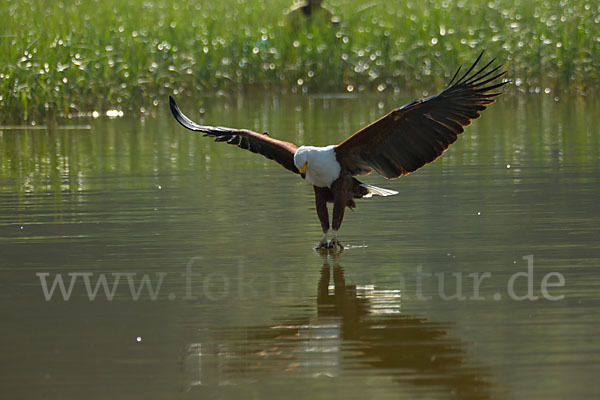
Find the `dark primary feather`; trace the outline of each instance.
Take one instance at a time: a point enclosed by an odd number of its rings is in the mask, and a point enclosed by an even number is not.
[[[196,123],[183,114],[180,110],[174,99],[170,96],[170,108],[172,113],[175,118],[181,125],[190,130],[204,133],[203,136],[214,137],[216,142],[225,142],[264,156],[275,161],[287,169],[295,173],[299,173],[294,164],[294,154],[298,147],[291,143],[272,138],[267,134],[262,134],[244,129],[235,129],[223,127],[207,126],[200,125]]]
[[[478,118],[483,110],[500,94],[493,91],[508,82],[497,82],[507,71],[499,71],[502,65],[489,69],[494,59],[478,70],[475,69],[483,54],[482,52],[471,67],[458,79],[460,68],[445,89],[437,95],[414,101],[393,111],[354,134],[336,147],[336,156],[339,162],[354,175],[365,175],[374,170],[389,179],[408,174],[433,161],[442,154],[472,120]]]

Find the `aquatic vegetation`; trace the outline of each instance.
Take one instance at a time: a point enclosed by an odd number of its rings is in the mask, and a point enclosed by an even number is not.
[[[570,91],[583,93],[600,84],[600,5],[585,0],[539,1],[511,0],[459,1],[441,0],[366,3],[355,0],[332,0],[325,3],[342,22],[331,26],[320,24],[299,32],[288,27],[284,13],[291,0],[224,0],[217,2],[150,0],[75,0],[52,2],[37,0],[8,0],[0,10],[3,25],[0,38],[0,121],[38,121],[58,116],[83,115],[115,109],[143,114],[150,113],[166,100],[168,94],[195,95],[261,90],[282,92],[353,91],[391,91],[438,88],[446,82],[455,65],[468,63],[484,48],[490,56],[506,59],[516,90],[551,93]]]

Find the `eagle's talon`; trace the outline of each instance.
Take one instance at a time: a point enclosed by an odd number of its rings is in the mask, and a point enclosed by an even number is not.
[[[337,238],[333,237],[329,243],[328,248],[331,249],[344,249],[344,246],[339,242]]]
[[[328,244],[326,239],[324,238],[318,243],[316,249],[319,250],[324,249],[328,249]]]

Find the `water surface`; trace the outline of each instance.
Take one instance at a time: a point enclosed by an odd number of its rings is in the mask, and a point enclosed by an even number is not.
[[[209,140],[179,127],[165,110],[157,120],[94,120],[90,130],[0,130],[0,314],[2,321],[0,392],[5,398],[281,398],[364,398],[592,398],[600,394],[596,381],[600,371],[599,313],[600,233],[600,142],[598,101],[541,96],[505,97],[475,122],[441,159],[412,175],[392,182],[373,175],[363,181],[401,192],[398,196],[360,201],[355,213],[347,212],[339,238],[351,248],[336,257],[319,255],[312,248],[321,236],[311,188],[298,177],[262,157]],[[307,96],[301,97],[199,99],[199,105],[183,101],[182,108],[201,122],[255,129],[292,142],[323,145],[337,142],[409,98]],[[58,286],[50,297],[47,292],[58,275],[73,288],[66,301]],[[86,288],[86,278],[92,291],[104,276],[109,294],[100,286],[92,300]],[[531,265],[531,285],[525,275]]]

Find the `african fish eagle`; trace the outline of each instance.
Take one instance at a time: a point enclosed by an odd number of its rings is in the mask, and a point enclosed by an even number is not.
[[[323,231],[323,237],[317,248],[343,248],[336,235],[342,223],[345,208],[355,208],[354,198],[367,198],[373,195],[386,196],[398,194],[398,192],[361,183],[354,176],[367,175],[374,170],[388,179],[393,179],[413,172],[438,158],[467,126],[502,92],[491,92],[503,86],[507,81],[496,81],[507,72],[500,70],[502,65],[491,68],[494,59],[479,69],[475,70],[483,54],[482,52],[471,67],[458,80],[459,68],[445,89],[438,94],[415,101],[396,109],[355,133],[340,144],[323,147],[307,146],[298,146],[251,130],[199,125],[183,114],[172,97],[170,97],[170,108],[176,120],[187,129],[200,132],[218,142],[225,142],[264,156],[275,161],[287,169],[305,178],[314,188],[316,209]],[[327,202],[333,203],[332,238],[328,244],[327,237],[330,227]]]

